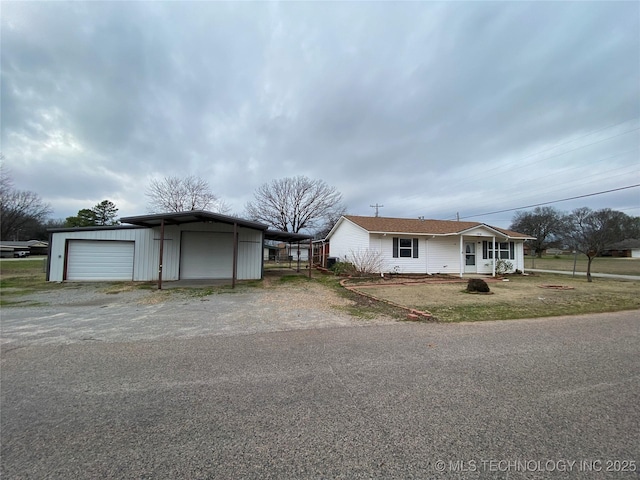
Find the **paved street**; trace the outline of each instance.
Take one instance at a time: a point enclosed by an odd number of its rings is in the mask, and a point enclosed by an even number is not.
[[[637,470],[640,457],[640,322],[637,311],[590,316],[448,325],[401,323],[354,327],[344,326],[237,335],[205,335],[182,339],[160,338],[139,341],[6,345],[2,353],[2,466],[1,478],[513,478],[638,478],[638,473],[622,473],[618,470]]]

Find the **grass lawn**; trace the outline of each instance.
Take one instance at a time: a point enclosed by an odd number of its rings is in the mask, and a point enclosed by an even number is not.
[[[640,281],[620,281],[608,279],[597,279],[590,283],[583,278],[574,278],[565,275],[539,274],[526,276],[512,276],[508,282],[489,283],[492,294],[471,294],[465,292],[466,283],[444,284],[427,284],[369,287],[363,288],[362,291],[387,300],[416,309],[429,311],[441,321],[448,322],[494,320],[542,317],[548,316],[581,314],[636,309],[640,309]],[[541,285],[558,285],[572,288],[564,290],[541,288]]]
[[[17,259],[0,259],[0,305],[9,305],[21,303],[16,297],[36,291],[49,289],[57,287],[55,283],[46,282],[45,264],[46,258],[43,257],[39,258]]]
[[[602,257],[596,257],[592,263],[592,273],[599,273],[629,275],[640,276],[640,258],[624,258]],[[557,256],[544,256],[540,259],[529,256],[525,257],[525,269],[533,268],[546,270],[573,271],[574,259],[574,255],[559,255]],[[576,264],[576,272],[586,272],[587,264],[587,257],[582,254],[578,254]]]

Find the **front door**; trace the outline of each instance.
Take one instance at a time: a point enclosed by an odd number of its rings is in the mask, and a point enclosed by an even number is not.
[[[465,262],[465,273],[477,273],[476,260],[476,246],[475,242],[464,242]]]

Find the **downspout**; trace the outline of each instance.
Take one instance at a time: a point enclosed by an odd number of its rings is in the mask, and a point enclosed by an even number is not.
[[[493,236],[492,239],[493,258],[492,267],[492,276],[495,277],[496,275],[496,265],[497,261],[496,254],[496,247],[495,236]]]
[[[426,265],[425,270],[428,276],[429,274],[430,276],[429,267],[429,237],[425,238],[425,257]]]
[[[234,248],[233,253],[233,257],[232,278],[232,289],[234,289],[236,284],[237,274],[237,270],[238,248],[238,228],[237,222],[234,222],[233,227],[233,238],[234,236],[233,245]]]
[[[161,218],[160,231],[160,236],[159,257],[158,280],[158,290],[162,290],[162,284],[163,262],[164,238],[165,220]]]

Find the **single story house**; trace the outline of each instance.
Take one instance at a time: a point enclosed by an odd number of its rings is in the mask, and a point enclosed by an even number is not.
[[[261,279],[263,275],[263,247],[266,240],[293,242],[310,242],[310,236],[268,229],[267,225],[239,218],[199,210],[175,213],[154,214],[120,218],[124,225],[101,227],[65,228],[51,229],[50,233],[47,281],[157,281],[160,289],[163,281],[171,281],[186,279],[230,279],[233,286],[237,280]]]
[[[444,274],[453,274],[462,276],[466,274],[495,274],[495,259],[501,259],[511,263],[511,271],[519,270],[524,272],[524,241],[533,237],[477,222],[453,221],[374,217],[347,215],[340,218],[326,238],[329,243],[329,255],[339,261],[349,261],[353,256],[366,252],[374,252],[379,255],[382,266],[381,273]]]
[[[606,250],[602,254],[602,256],[625,257],[636,258],[640,258],[640,239],[627,239],[622,241],[609,245]]]
[[[28,241],[4,241],[0,242],[0,251],[3,257],[11,257],[18,256],[18,254],[23,252],[30,256],[33,255],[47,255],[48,244],[46,241],[34,240],[30,240]]]

